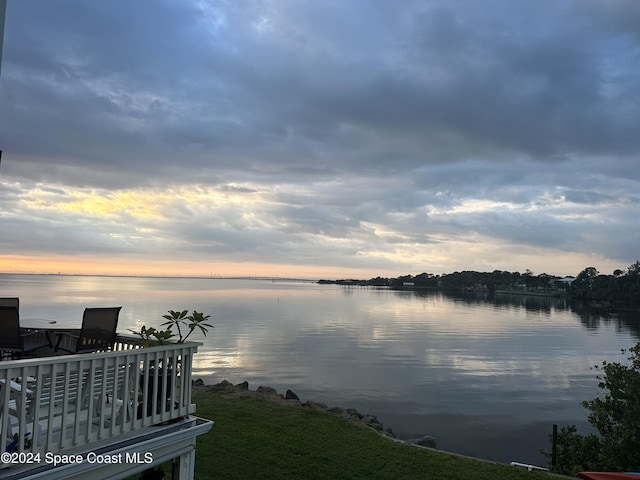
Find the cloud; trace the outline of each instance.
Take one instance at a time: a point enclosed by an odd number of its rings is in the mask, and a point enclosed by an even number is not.
[[[0,242],[2,253],[126,255],[146,260],[154,256],[215,261],[345,267],[369,272],[438,269],[446,271],[475,266],[524,270],[533,256],[516,252],[530,248],[550,272],[560,256],[571,259],[575,274],[585,259],[623,267],[636,260],[637,221],[632,212],[638,201],[640,137],[636,133],[640,112],[637,57],[640,53],[636,3],[499,1],[481,7],[472,2],[407,1],[401,9],[387,0],[303,4],[268,1],[116,1],[91,5],[75,0],[48,1],[13,2],[8,7],[0,94],[3,207],[0,221],[10,232]]]

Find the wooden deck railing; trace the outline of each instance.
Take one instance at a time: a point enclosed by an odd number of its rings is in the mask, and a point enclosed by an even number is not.
[[[0,362],[0,452],[10,451],[29,454],[60,453],[71,449],[75,451],[93,442],[127,435],[131,432],[187,416],[192,413],[191,398],[191,384],[192,360],[199,343],[171,344],[141,349],[132,336],[119,336],[113,352],[58,356]]]

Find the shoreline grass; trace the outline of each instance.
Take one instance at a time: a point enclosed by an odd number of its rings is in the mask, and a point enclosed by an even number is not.
[[[414,479],[444,480],[454,479],[489,480],[548,479],[550,475],[540,472],[529,472],[522,468],[459,456],[396,442],[363,425],[357,425],[327,412],[301,407],[296,404],[277,402],[255,395],[235,395],[229,392],[216,392],[206,388],[194,388],[192,397],[197,406],[196,415],[213,420],[214,425],[209,433],[197,438],[195,478],[201,480],[221,477],[227,480],[252,478],[269,479],[280,479],[288,477],[299,479],[353,479],[382,480],[400,478],[409,480]]]

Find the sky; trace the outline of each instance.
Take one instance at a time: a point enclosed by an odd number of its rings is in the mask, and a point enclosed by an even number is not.
[[[402,0],[299,1],[293,0],[114,0],[102,3],[82,0],[8,0],[0,81],[0,272],[228,276],[283,276],[303,278],[366,278],[409,274],[503,270],[574,276],[590,265],[607,275],[640,259],[640,4],[637,0]]]

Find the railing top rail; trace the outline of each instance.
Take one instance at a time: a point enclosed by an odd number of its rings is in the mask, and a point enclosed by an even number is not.
[[[123,343],[129,345],[134,345],[138,346],[142,349],[140,338],[133,335],[128,334],[124,333],[118,333],[116,336],[116,343]],[[167,343],[160,345],[155,345],[151,347],[143,347],[146,348],[173,347],[181,345],[195,345],[200,347],[204,344],[201,342],[186,342],[180,343],[169,340]]]
[[[195,353],[198,347],[204,345],[199,342],[169,343],[161,345],[142,348],[137,342],[131,344],[130,340],[137,340],[133,337],[118,335],[116,342],[137,345],[138,348],[119,350],[114,350],[106,352],[75,354],[63,355],[4,361],[0,361],[0,370],[42,365],[43,363],[50,364],[60,364],[84,360],[88,358],[93,359],[114,358],[130,355],[135,355],[158,352],[165,352],[188,349]]]
[[[142,348],[141,341],[139,337],[129,334],[116,334],[116,343],[121,343],[130,345],[134,345]],[[181,343],[169,341],[162,345],[157,345],[143,348],[158,348],[169,347],[170,350],[172,347],[184,345],[186,346],[189,345],[201,346],[204,344],[202,342],[198,342],[190,341]]]

